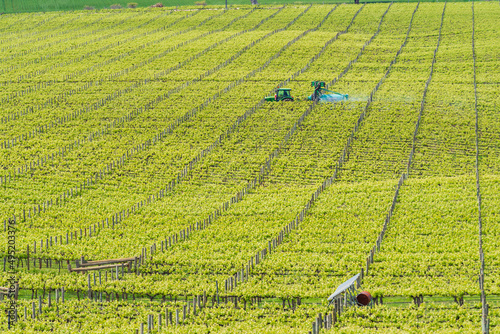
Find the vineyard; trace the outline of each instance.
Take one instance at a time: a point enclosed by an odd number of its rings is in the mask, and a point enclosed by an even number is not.
[[[11,287],[9,296],[0,288],[0,330],[13,332],[154,333],[319,333],[327,332],[358,333],[379,332],[500,333],[500,114],[499,1],[469,2],[283,5],[197,8],[127,8],[112,10],[9,14],[0,15],[0,129],[0,244],[0,287]],[[326,302],[338,285],[359,273],[356,287],[374,296],[370,307],[348,307],[346,299]],[[347,101],[326,104],[307,100],[315,80],[325,80],[327,88],[350,96]],[[278,86],[291,88],[294,102],[266,102]]]

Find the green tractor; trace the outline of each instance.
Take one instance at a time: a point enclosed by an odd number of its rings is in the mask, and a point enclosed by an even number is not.
[[[268,96],[264,99],[267,101],[294,101],[294,97],[292,96],[291,95],[291,89],[289,88],[277,88],[274,96]]]

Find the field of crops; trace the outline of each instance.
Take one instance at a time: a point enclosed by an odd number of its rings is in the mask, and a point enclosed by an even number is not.
[[[43,331],[109,333],[158,332],[297,333],[330,331],[353,333],[380,331],[467,333],[500,332],[500,196],[500,97],[499,2],[409,3],[352,5],[296,5],[230,8],[149,8],[0,15],[0,79],[0,175],[1,253],[0,288],[18,282],[19,296],[12,318],[7,316],[12,296],[1,296],[0,330],[24,333]],[[375,300],[372,309],[328,304],[326,300],[338,285],[358,273],[362,290],[370,291]],[[347,101],[332,103],[308,102],[314,80],[325,80],[329,89],[350,95]],[[102,270],[72,272],[89,261],[130,258],[129,265],[110,265]],[[277,86],[291,88],[294,102],[265,102]]]

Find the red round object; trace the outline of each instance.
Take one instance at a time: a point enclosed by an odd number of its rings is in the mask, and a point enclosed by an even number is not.
[[[364,291],[359,294],[358,294],[356,298],[358,303],[361,305],[365,306],[369,304],[372,299],[372,297],[370,293],[366,291]]]

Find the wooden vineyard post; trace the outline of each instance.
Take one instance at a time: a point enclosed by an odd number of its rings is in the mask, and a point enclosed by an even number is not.
[[[90,273],[89,275],[88,273],[88,299],[91,300],[92,298],[91,283]]]
[[[216,290],[217,306],[219,306],[219,294],[218,281],[216,281]]]

